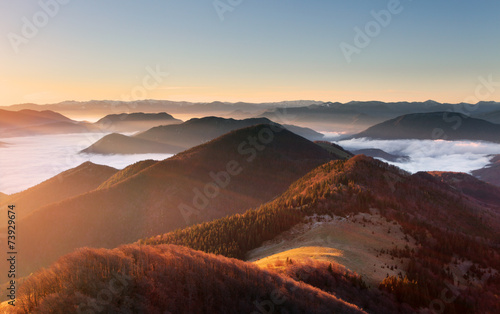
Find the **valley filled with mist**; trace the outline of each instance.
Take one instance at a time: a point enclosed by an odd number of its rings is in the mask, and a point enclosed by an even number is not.
[[[235,104],[217,105],[217,114],[182,120],[164,111],[144,113],[140,104],[133,105],[137,111],[106,115],[92,122],[74,120],[50,110],[0,108],[2,130],[0,200],[2,212],[16,218],[23,236],[16,243],[16,270],[19,313],[69,310],[72,304],[81,311],[100,299],[109,279],[121,280],[124,290],[98,305],[109,312],[193,309],[198,303],[217,312],[224,311],[221,302],[206,304],[206,297],[217,301],[225,286],[250,291],[233,307],[246,312],[253,308],[307,311],[308,305],[294,295],[315,293],[315,313],[337,309],[343,312],[414,312],[431,307],[441,292],[453,286],[454,300],[448,305],[452,311],[486,310],[498,294],[498,232],[500,224],[500,177],[496,163],[500,145],[490,132],[481,133],[480,128],[500,128],[500,124],[451,112],[423,112],[415,122],[417,103],[409,106],[410,113],[386,111],[387,120],[370,125],[345,127],[345,121],[357,121],[358,113],[340,111],[342,123],[333,121],[325,132],[325,111],[334,117],[340,106],[313,103],[306,112],[281,106],[265,109],[275,116],[233,117]],[[183,303],[183,297],[166,288],[159,300],[150,289],[153,279],[166,286],[176,276],[182,276],[177,288],[199,294],[203,285],[214,285],[217,289]],[[180,258],[189,263],[208,263],[221,284],[203,281],[175,261]],[[474,122],[475,134],[448,129],[450,114],[466,125]],[[477,104],[482,112],[500,110],[500,103]],[[246,279],[235,284],[232,272],[246,272]],[[444,134],[455,134],[453,138],[432,138],[438,129]],[[9,298],[3,299],[2,310],[10,310]],[[9,257],[7,253],[0,266],[8,269]],[[2,287],[11,288],[11,282],[4,277]],[[357,104],[364,111],[376,104]],[[96,290],[87,285],[98,282],[102,290]],[[8,224],[4,221],[0,227],[7,233]],[[183,281],[198,282],[189,288]],[[310,116],[311,111],[324,112],[318,116]],[[383,298],[384,306],[373,302]],[[8,237],[0,241],[6,247]]]

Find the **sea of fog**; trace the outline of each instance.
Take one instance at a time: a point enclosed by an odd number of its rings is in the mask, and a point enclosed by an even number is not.
[[[87,161],[120,169],[141,160],[149,159],[162,160],[172,156],[168,154],[105,155],[83,154],[77,153],[94,143],[106,134],[89,133],[91,134],[73,134],[38,136],[0,139],[0,140],[9,144],[0,148],[0,192],[9,194],[21,191],[44,181],[64,171],[77,166]],[[338,138],[343,135],[330,133],[329,139],[349,150],[354,150],[368,148],[378,148],[395,155],[405,155],[410,157],[410,161],[403,163],[391,163],[410,172],[439,170],[444,171],[450,171],[469,172],[473,170],[482,168],[489,163],[488,154],[500,154],[500,144],[481,142],[461,141],[451,142],[447,141],[417,140],[374,140],[362,139],[342,140]]]
[[[123,155],[108,155],[80,154],[79,151],[89,146],[107,134],[101,133],[85,133],[79,134],[49,135],[0,139],[9,145],[0,147],[0,192],[8,194],[19,192],[44,181],[64,171],[75,167],[87,161],[97,164],[106,165],[119,169],[123,168],[138,161],[147,159],[162,160],[172,156],[171,154],[145,154]]]
[[[385,161],[412,173],[420,171],[445,171],[464,172],[468,173],[473,170],[479,169],[489,164],[491,158],[487,155],[500,154],[500,144],[476,141],[455,141],[433,140],[374,140],[362,138],[358,139],[332,141],[348,150],[355,150],[373,148],[380,149],[390,154],[410,157],[409,162],[391,162]]]

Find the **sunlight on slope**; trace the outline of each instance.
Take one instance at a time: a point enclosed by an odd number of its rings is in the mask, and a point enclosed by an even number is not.
[[[372,214],[362,213],[349,218],[322,216],[314,216],[306,218],[307,222],[296,226],[291,230],[284,233],[260,247],[249,252],[247,260],[255,263],[261,267],[283,262],[288,258],[295,260],[301,260],[309,258],[328,261],[337,263],[361,275],[366,282],[371,285],[377,285],[388,275],[397,275],[400,271],[404,276],[405,272],[401,270],[407,265],[409,259],[401,258],[392,258],[389,254],[381,252],[396,248],[403,249],[407,244],[410,249],[415,248],[415,241],[409,236],[407,240],[398,223],[390,222],[376,214],[376,210],[372,209]]]

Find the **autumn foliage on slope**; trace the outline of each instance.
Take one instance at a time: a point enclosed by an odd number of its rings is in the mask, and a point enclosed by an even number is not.
[[[266,266],[270,269],[295,280],[303,282],[329,293],[348,302],[358,306],[369,313],[375,314],[400,313],[412,313],[416,311],[406,304],[399,305],[395,297],[381,290],[369,288],[359,275],[338,264],[309,259],[305,260],[288,259],[280,260]]]
[[[336,157],[315,144],[281,127],[266,125],[258,125],[234,131],[221,137],[178,154],[171,158],[147,166],[148,162],[143,162],[119,172],[99,189],[43,207],[19,221],[23,235],[18,241],[20,263],[16,266],[20,276],[24,276],[42,267],[46,267],[62,256],[80,247],[97,247],[112,248],[147,237],[167,232],[195,223],[243,212],[270,200],[286,190],[291,183],[319,165]],[[6,265],[6,258],[0,261],[0,268]],[[257,140],[257,149],[249,143]],[[230,168],[233,175],[228,174]]]
[[[27,279],[20,289],[16,313],[31,313],[35,312],[48,313],[176,313],[260,313],[264,312],[289,313],[365,313],[357,307],[321,290],[269,271],[263,270],[252,264],[219,256],[212,255],[173,245],[149,246],[127,245],[113,250],[84,248],[61,258],[47,270],[43,270]]]
[[[487,199],[480,203],[481,196],[477,195],[473,198],[465,195],[455,188],[426,173],[408,174],[398,168],[359,154],[350,160],[329,162],[315,169],[296,182],[276,200],[252,211],[143,240],[143,243],[154,244],[173,243],[201,250],[244,259],[246,253],[302,221],[305,216],[315,214],[345,215],[351,213],[366,212],[371,208],[377,208],[384,217],[398,222],[408,234],[418,241],[420,248],[414,252],[404,252],[412,260],[407,270],[408,280],[417,282],[416,294],[399,293],[400,301],[416,307],[428,307],[434,299],[438,299],[448,284],[458,285],[458,277],[466,279],[453,303],[447,305],[446,312],[473,312],[484,309],[500,307],[496,301],[500,296],[500,281],[497,274],[500,269],[499,228],[497,223],[500,210]],[[466,261],[472,264],[479,272],[467,268],[462,272],[448,270],[450,262],[456,265]],[[396,293],[393,289],[408,288],[395,278],[393,288],[387,289]],[[394,251],[392,258],[400,257],[403,252]],[[482,276],[489,279],[483,281],[471,280],[474,275],[477,280]]]

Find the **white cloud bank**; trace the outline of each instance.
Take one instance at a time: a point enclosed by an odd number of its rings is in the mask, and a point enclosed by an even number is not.
[[[0,192],[11,194],[24,190],[48,179],[64,171],[75,167],[87,161],[97,164],[106,165],[119,169],[123,168],[138,161],[147,159],[162,160],[172,156],[171,154],[146,154],[124,155],[105,155],[79,154],[78,152],[94,143],[106,134],[84,133],[86,134],[69,134],[11,138],[5,138],[1,140],[9,145],[0,148]]]
[[[482,168],[488,164],[490,159],[487,155],[496,154],[500,154],[500,144],[487,142],[471,141],[454,141],[432,140],[374,140],[364,138],[358,139],[344,140],[335,142],[348,150],[353,150],[369,148],[377,148],[395,155],[405,155],[411,158],[409,162],[401,163],[390,162],[390,163],[410,172],[414,173],[420,171],[442,171],[469,172],[473,170]]]
[[[21,191],[40,183],[64,171],[77,166],[87,161],[120,169],[141,160],[149,159],[162,160],[173,155],[167,154],[106,155],[78,154],[79,151],[89,146],[104,136],[106,134],[67,134],[63,135],[55,135],[1,139],[9,145],[0,148],[0,192],[9,194]],[[482,168],[489,163],[488,154],[500,154],[500,144],[484,142],[458,141],[454,142],[425,140],[381,140],[354,139],[338,141],[337,143],[347,149],[352,150],[367,148],[378,148],[395,155],[406,155],[411,157],[411,161],[404,163],[391,163],[410,172],[439,170],[467,172],[477,169]],[[328,136],[332,139],[342,135],[340,133],[329,133]]]

